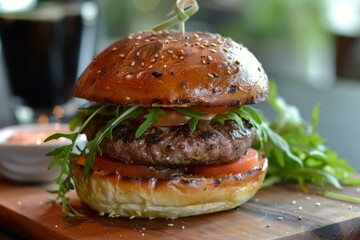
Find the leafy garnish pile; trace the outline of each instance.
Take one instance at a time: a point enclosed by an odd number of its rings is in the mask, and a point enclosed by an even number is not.
[[[269,141],[264,145],[258,141],[254,143],[255,147],[264,151],[269,160],[269,167],[266,180],[262,186],[267,186],[279,183],[288,182],[293,180],[298,182],[304,191],[308,191],[307,183],[311,182],[321,186],[329,184],[341,190],[343,184],[352,185],[356,185],[360,184],[360,180],[354,177],[355,171],[352,167],[348,165],[345,159],[340,158],[336,152],[324,145],[326,140],[317,132],[319,105],[314,106],[312,117],[312,123],[307,122],[302,118],[298,109],[294,106],[287,104],[282,98],[277,95],[276,85],[272,82],[268,102],[276,114],[274,121],[270,122],[263,117],[263,122],[267,122],[268,127],[274,132],[278,134],[288,145],[292,154],[297,160],[287,154],[280,149],[274,146],[273,141]]]

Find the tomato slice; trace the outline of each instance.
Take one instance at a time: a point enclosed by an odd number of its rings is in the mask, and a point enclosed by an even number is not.
[[[166,126],[164,127],[173,126],[182,125],[187,123],[191,118],[192,117],[179,113],[178,111],[169,109],[166,109],[165,112],[169,114],[166,116],[162,115],[158,115],[158,119],[159,121],[158,123],[154,123],[151,125],[156,126]]]
[[[93,165],[93,169],[99,171],[116,172],[122,176],[137,177],[151,177],[162,178],[174,176],[182,174],[183,169],[172,169],[168,168],[160,169],[155,169],[155,168],[143,165],[131,164],[127,164],[121,161],[122,160],[115,159],[105,156],[96,155],[95,160]],[[84,161],[80,159],[78,163],[83,165]]]
[[[154,123],[151,125],[161,127],[175,126],[185,124],[192,118],[177,111],[170,108],[165,108],[163,109],[168,115],[166,116],[162,115],[158,115],[158,119],[159,121],[158,123]],[[190,107],[186,109],[196,111],[202,114],[202,119],[205,120],[210,120],[216,116],[217,114],[221,114],[232,110],[237,107]],[[138,116],[135,120],[141,123],[145,121],[144,115],[147,113],[143,113]]]
[[[191,174],[196,176],[207,177],[217,177],[232,174],[244,173],[253,169],[259,165],[258,156],[258,152],[253,149],[249,149],[245,155],[239,159],[218,165],[211,166],[207,166],[189,167],[186,172],[185,169],[170,169],[172,168],[157,169],[148,166],[135,164],[127,164],[119,160],[104,156],[96,155],[94,164],[92,169],[99,171],[116,172],[123,176],[138,177],[149,177],[164,178],[176,176],[180,176],[186,174]],[[84,165],[84,156],[80,156],[82,157],[78,160],[78,164]]]
[[[216,114],[222,114],[230,111],[236,109],[234,108],[238,108],[238,106],[227,106],[211,107],[200,106],[196,107],[189,107],[188,109],[196,111],[201,113]]]
[[[193,167],[189,169],[189,173],[194,175],[197,176],[210,177],[214,177],[223,176],[229,174],[233,174],[244,173],[249,171],[253,169],[259,165],[258,157],[258,153],[256,150],[252,149],[248,149],[247,153],[239,159],[218,165]]]

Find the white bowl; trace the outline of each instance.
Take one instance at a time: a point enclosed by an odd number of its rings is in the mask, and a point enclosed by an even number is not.
[[[53,159],[44,155],[56,148],[57,148],[70,143],[69,139],[54,140],[44,143],[43,140],[48,136],[56,132],[64,133],[69,132],[69,128],[68,124],[51,123],[49,124],[34,124],[16,125],[0,129],[0,166],[2,175],[8,179],[18,182],[36,183],[52,181],[59,175],[60,168],[55,167],[49,170],[48,165]],[[29,133],[32,138],[27,141],[19,139],[10,140],[12,136],[14,136],[25,133]],[[86,139],[85,135],[80,135],[75,143],[82,149],[86,143]]]

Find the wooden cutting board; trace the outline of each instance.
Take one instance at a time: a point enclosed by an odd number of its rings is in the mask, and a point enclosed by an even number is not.
[[[74,193],[70,193],[71,201],[79,211],[85,213],[85,217],[70,218],[63,215],[59,203],[53,203],[48,200],[52,195],[44,190],[53,189],[55,185],[21,185],[9,182],[0,178],[0,224],[22,236],[31,239],[271,239],[288,237],[292,239],[360,239],[360,204],[344,202],[330,199],[318,195],[301,193],[295,186],[276,186],[260,190],[256,196],[247,203],[234,210],[194,217],[179,218],[174,220],[166,219],[129,219],[121,218],[113,219],[99,216],[83,205]],[[360,197],[360,191],[359,187],[346,187],[341,193]]]

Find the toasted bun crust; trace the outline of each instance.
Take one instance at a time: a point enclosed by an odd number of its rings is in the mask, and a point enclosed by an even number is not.
[[[144,32],[133,35],[114,43],[97,56],[82,74],[77,82],[74,96],[101,103],[140,105],[145,107],[158,106],[177,106],[181,107],[194,106],[240,106],[244,104],[264,102],[267,98],[269,86],[267,76],[259,62],[248,49],[228,38],[205,32],[188,32],[183,35],[175,31],[162,31],[158,32]]]
[[[220,178],[183,178],[163,179],[149,178],[145,179],[124,177],[114,173],[105,173],[97,171],[91,172],[86,183],[77,187],[77,194],[89,207],[97,211],[102,215],[106,214],[110,217],[167,218],[173,218],[198,215],[232,209],[242,204],[250,199],[257,191],[260,187],[264,179],[267,168],[267,159],[259,155],[260,167],[244,174],[231,175]],[[83,166],[77,165],[73,171],[76,178],[79,182],[83,177]]]

